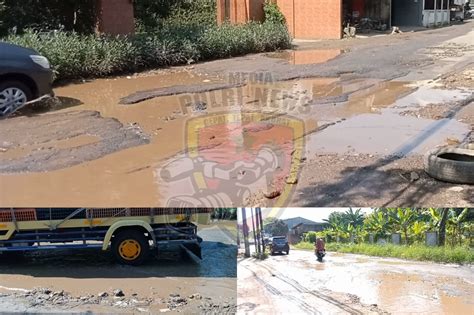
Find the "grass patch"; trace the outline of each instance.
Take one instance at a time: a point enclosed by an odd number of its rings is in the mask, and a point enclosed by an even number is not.
[[[254,252],[252,255],[252,257],[256,259],[263,260],[267,259],[269,256],[269,254],[265,252],[266,253],[262,253]]]
[[[352,244],[326,243],[326,250],[344,253],[351,253],[382,257],[391,257],[411,260],[428,261],[443,263],[449,263],[470,264],[474,263],[474,250],[467,247],[452,247],[448,246],[442,247],[429,247],[422,245],[408,245],[410,246],[387,244],[383,245],[367,244]],[[293,246],[298,249],[311,249],[315,247],[312,243],[302,242]]]
[[[292,245],[292,248],[302,250],[314,250],[314,243],[306,242],[302,242]]]

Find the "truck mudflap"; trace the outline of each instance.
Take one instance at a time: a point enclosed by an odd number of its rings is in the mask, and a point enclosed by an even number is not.
[[[202,256],[201,247],[199,243],[197,242],[185,242],[180,245],[181,249],[194,259],[199,258],[197,259],[202,260]]]

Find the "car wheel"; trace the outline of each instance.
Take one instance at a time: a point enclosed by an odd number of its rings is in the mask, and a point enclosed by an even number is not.
[[[114,238],[112,242],[112,250],[116,260],[121,264],[134,265],[134,266],[142,264],[148,257],[150,252],[150,247],[147,239],[143,233],[135,230],[124,230],[126,231],[119,232]]]
[[[285,253],[288,255],[289,255],[289,250]]]
[[[17,81],[7,81],[0,83],[0,117],[6,116],[14,112],[25,105],[25,103],[32,99],[32,93],[31,89],[21,82]]]

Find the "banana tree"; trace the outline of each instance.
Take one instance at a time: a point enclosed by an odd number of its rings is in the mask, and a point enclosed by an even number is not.
[[[451,245],[453,246],[457,243],[462,246],[462,237],[464,230],[464,221],[469,213],[470,209],[466,208],[459,213],[456,210],[452,209],[449,210],[448,219],[447,223],[450,231],[451,237]]]
[[[381,237],[386,237],[389,227],[389,222],[388,217],[385,211],[381,209],[376,209],[365,219],[364,224],[366,231],[371,232],[375,234],[376,238]]]
[[[345,212],[344,212],[342,216],[344,221],[347,225],[350,224],[354,227],[361,226],[363,225],[364,221],[364,216],[360,209],[357,209],[355,212],[352,208],[348,208],[350,209]]]
[[[430,208],[427,213],[428,213],[430,217],[429,224],[430,230],[434,230],[436,229],[438,230],[439,238],[439,246],[444,246],[445,244],[446,232],[446,225],[448,217],[449,211],[449,209],[445,208]]]
[[[389,214],[390,212],[390,218],[393,225],[394,231],[403,233],[406,245],[409,241],[409,230],[411,225],[417,217],[417,213],[411,208],[398,208],[396,209],[390,209]]]
[[[329,229],[332,233],[332,235],[336,238],[336,242],[339,242],[339,238],[344,234],[344,224],[342,220],[341,216],[334,213],[334,215],[330,215],[328,219],[326,219],[322,220],[326,222],[330,225]]]
[[[426,210],[425,209],[424,214],[428,215],[429,219],[427,223],[427,229],[430,231],[435,231],[439,226],[440,221],[441,223],[442,217],[442,209],[432,208],[430,208]]]
[[[426,222],[420,221],[415,221],[412,225],[410,229],[411,234],[412,234],[417,242],[422,242],[424,236],[426,231],[428,230],[428,225]]]

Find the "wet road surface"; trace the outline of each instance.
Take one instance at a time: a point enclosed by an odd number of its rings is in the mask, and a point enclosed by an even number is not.
[[[160,312],[183,311],[192,312],[205,311],[202,307],[213,308],[224,313],[230,312],[235,308],[236,284],[236,260],[237,250],[233,236],[234,224],[220,223],[219,225],[201,226],[198,234],[203,238],[202,249],[203,260],[197,262],[185,256],[176,248],[164,249],[157,255],[142,266],[134,267],[117,265],[108,254],[98,251],[75,251],[41,252],[28,254],[18,262],[1,260],[0,268],[0,309],[7,311],[21,311],[40,312],[63,311],[82,312],[88,310],[99,313],[124,312]],[[50,301],[36,305],[35,301],[21,295],[35,290],[39,288],[47,288],[53,292],[63,291],[72,297],[63,304],[54,304]],[[186,303],[170,310],[169,300],[170,294],[188,299]],[[122,289],[125,295],[125,303],[113,298],[112,292],[117,289]],[[97,301],[100,292],[107,292],[111,297],[106,301]],[[83,303],[74,299],[85,296]],[[200,295],[199,299],[187,298],[193,295]],[[42,294],[36,293],[32,296],[37,299]]]
[[[474,307],[472,300],[474,293],[474,271],[472,266],[445,265],[347,254],[329,252],[323,262],[318,263],[312,251],[289,250],[291,254],[272,256],[262,262],[252,259],[240,259],[238,265],[238,314],[261,314],[265,313],[280,314],[298,313],[303,314],[384,314],[388,313],[401,314],[415,313],[420,314],[472,314]]]
[[[400,156],[400,163],[413,168],[406,170],[420,172],[421,156],[432,147],[465,141],[472,129],[470,122],[450,116],[421,116],[418,111],[434,104],[439,108],[472,98],[472,89],[460,87],[448,90],[431,80],[418,81],[413,76],[410,80],[388,81],[377,76],[365,77],[342,73],[332,77],[304,78],[303,69],[284,56],[259,55],[254,58],[267,60],[269,67],[251,75],[236,70],[233,77],[213,73],[214,63],[117,78],[102,79],[60,87],[54,90],[63,102],[48,113],[12,118],[0,123],[1,206],[51,206],[132,207],[163,206],[216,207],[264,204],[270,200],[277,206],[292,204],[319,206],[334,205],[334,199],[324,200],[328,190],[347,191],[351,181],[343,175],[368,166],[361,163],[347,164],[348,156],[359,156],[363,162],[375,158],[374,168],[391,155]],[[390,195],[381,197],[365,195],[356,205],[390,204],[397,205],[413,201],[410,196],[394,196],[408,189],[402,180],[407,175],[398,173],[376,179],[391,182]],[[453,185],[443,185],[423,177],[423,187],[435,187],[426,198],[441,195],[448,201],[433,199],[432,205],[449,205],[460,197],[466,203],[470,203],[464,195],[450,200],[448,191]],[[164,95],[128,105],[119,104],[121,99],[135,92],[164,88]],[[198,84],[213,86],[243,80],[249,83],[240,87],[197,93],[191,93]],[[303,78],[286,81],[276,81],[278,71],[289,66],[298,70]],[[334,161],[319,178],[320,182],[312,180],[314,164],[323,161],[326,157]],[[98,115],[94,121],[81,119],[58,125],[62,115],[85,116],[84,111]],[[449,59],[452,65],[473,53],[471,49],[460,49],[462,56]],[[305,55],[315,64],[317,52],[299,53]],[[329,62],[335,63],[347,57],[347,52]],[[418,71],[414,65],[399,65],[414,72]],[[29,126],[17,131],[12,127],[23,124]],[[182,93],[185,86],[190,86],[190,93]],[[402,160],[414,156],[415,163]],[[230,71],[235,60],[228,60]],[[413,195],[421,187],[413,187]],[[362,179],[356,171],[352,176]],[[425,201],[418,197],[414,202]],[[370,174],[378,174],[379,168]]]

